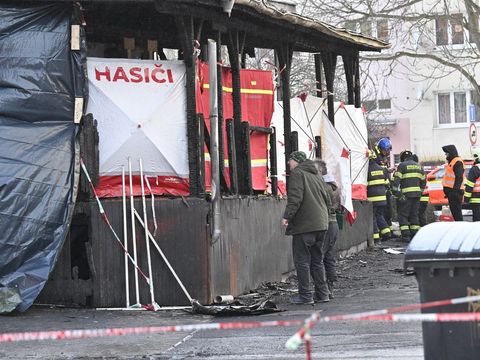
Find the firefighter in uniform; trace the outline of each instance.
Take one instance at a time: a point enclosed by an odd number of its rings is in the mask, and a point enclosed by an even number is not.
[[[465,183],[465,192],[464,196],[466,201],[468,201],[471,207],[473,214],[473,221],[480,221],[480,147],[475,147],[477,148],[472,149],[472,153],[474,160],[474,164],[470,170],[467,179]]]
[[[390,172],[389,168],[390,158],[390,153],[392,149],[391,141],[387,138],[381,138],[377,143],[374,149],[375,154],[377,158],[377,163],[383,167],[388,183],[386,189],[386,205],[384,209],[384,217],[388,225],[391,226],[392,224],[391,217],[392,219],[392,194],[390,186]]]
[[[445,167],[445,173],[442,181],[443,189],[445,196],[448,200],[450,210],[455,221],[463,221],[462,208],[462,201],[464,189],[463,180],[465,168],[463,161],[458,155],[458,151],[454,145],[447,145],[442,147],[442,149],[445,153],[448,164]]]
[[[426,185],[422,192],[420,199],[419,212],[419,224],[421,227],[426,225],[427,221],[426,216],[426,212],[429,201],[429,195],[428,190]],[[415,162],[419,163],[419,161],[418,157],[415,153],[412,157],[412,158]],[[422,165],[422,173],[424,173],[424,170]]]
[[[374,241],[380,241],[380,237],[384,240],[390,239],[391,232],[390,228],[384,217],[384,213],[386,204],[386,186],[387,180],[385,176],[384,169],[379,164],[375,152],[370,152],[367,182],[367,194],[368,200],[372,202],[374,215],[373,220],[373,224],[374,232],[373,237]]]
[[[418,215],[420,199],[422,191],[425,185],[425,177],[419,164],[412,159],[413,154],[410,150],[405,150],[400,153],[400,162],[394,175],[393,188],[394,194],[397,198],[397,202],[398,216],[402,239],[403,241],[408,242],[416,233],[420,229]]]

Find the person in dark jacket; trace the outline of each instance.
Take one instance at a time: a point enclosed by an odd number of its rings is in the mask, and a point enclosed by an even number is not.
[[[298,282],[298,295],[290,297],[290,302],[294,304],[313,304],[314,300],[318,302],[328,302],[329,298],[323,261],[322,248],[329,221],[328,215],[331,204],[326,185],[319,173],[313,161],[307,160],[304,151],[295,151],[290,154],[288,163],[291,171],[287,191],[287,205],[283,216],[282,223],[286,227],[286,235],[293,235],[292,247]],[[313,279],[315,293],[312,295],[310,284],[310,274]]]
[[[469,203],[473,213],[473,221],[480,221],[480,147],[472,148],[472,153],[474,160],[474,164],[470,170],[467,179],[465,183],[465,200]]]
[[[413,160],[413,153],[408,150],[403,150],[400,155],[400,162],[394,175],[393,190],[397,198],[398,216],[402,240],[408,243],[420,228],[418,216],[421,195],[425,185],[425,177],[419,164]]]
[[[462,208],[462,203],[464,188],[463,180],[465,167],[462,159],[458,155],[458,151],[454,145],[446,145],[441,148],[445,152],[447,163],[445,167],[445,173],[442,181],[443,189],[445,196],[448,200],[450,210],[455,221],[463,221]]]
[[[429,201],[429,195],[428,190],[426,185],[423,191],[420,198],[419,215],[418,214],[419,220],[419,224],[421,227],[426,225],[427,223],[427,209]],[[414,154],[413,154],[412,158],[415,162],[419,163],[418,155]],[[420,164],[422,168],[422,172],[425,173],[423,166]]]
[[[386,241],[391,235],[391,230],[384,217],[386,205],[387,205],[386,193],[387,193],[386,187],[388,183],[387,174],[382,166],[378,163],[379,159],[375,155],[375,153],[370,152],[367,180],[367,198],[372,203],[374,215],[373,218],[373,240],[379,242],[381,237]]]
[[[336,263],[335,244],[337,240],[339,231],[339,226],[337,220],[337,214],[343,214],[343,208],[341,204],[340,194],[340,190],[337,185],[333,176],[328,174],[327,166],[324,160],[315,160],[315,164],[327,185],[327,188],[331,202],[331,207],[329,210],[329,221],[328,228],[324,242],[323,249],[323,261],[326,274],[327,285],[329,292],[329,298],[334,299],[334,284],[337,280]]]

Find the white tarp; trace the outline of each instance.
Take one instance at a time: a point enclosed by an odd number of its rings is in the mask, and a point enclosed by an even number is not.
[[[170,184],[175,189],[187,186],[188,178],[188,160],[186,120],[185,64],[181,61],[165,61],[95,58],[88,58],[89,95],[87,111],[98,121],[101,189],[106,180],[121,174],[121,165],[126,166],[128,156],[132,159],[133,172],[139,173],[138,159],[142,158],[145,175],[158,178],[153,183],[153,193],[176,193],[169,188]],[[110,190],[103,196],[115,196]]]
[[[363,164],[368,160],[368,149],[366,141],[367,132],[363,114],[360,109],[356,109],[352,106],[344,106],[339,103],[335,105],[336,111],[336,127],[332,126],[327,117],[327,106],[326,99],[312,96],[307,96],[303,98],[298,97],[292,98],[290,103],[291,109],[291,131],[298,131],[299,150],[304,151],[310,159],[315,159],[315,136],[321,136],[322,152],[322,157],[327,163],[328,171],[335,179],[341,191],[342,204],[349,212],[353,214],[352,191],[359,185],[366,190],[367,167]],[[277,161],[279,189],[283,189],[285,182],[285,151],[283,135],[283,109],[282,102],[276,102],[274,114],[272,120],[272,126],[275,126],[277,134]]]
[[[359,200],[367,200],[366,191],[367,186],[368,164],[368,133],[364,114],[362,108],[355,108],[354,105],[345,105],[342,103],[335,103],[335,127],[342,139],[345,145],[350,151],[350,161],[352,184],[352,198]]]

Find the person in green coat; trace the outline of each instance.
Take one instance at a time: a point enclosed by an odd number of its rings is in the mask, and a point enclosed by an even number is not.
[[[286,234],[293,236],[292,244],[294,263],[296,268],[298,283],[298,295],[290,297],[290,302],[294,304],[311,304],[315,302],[329,302],[329,295],[323,262],[322,248],[329,222],[329,210],[331,203],[327,188],[313,161],[307,159],[305,153],[301,151],[295,151],[290,154],[288,165],[291,171],[287,191],[288,199],[286,208],[283,216],[282,223],[286,227]],[[315,291],[313,295],[310,286],[310,275],[313,279]]]

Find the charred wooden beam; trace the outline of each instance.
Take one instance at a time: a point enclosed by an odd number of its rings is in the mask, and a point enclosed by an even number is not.
[[[321,57],[319,53],[318,53],[314,55],[315,70],[316,88],[316,96],[318,97],[322,97],[322,76],[323,68],[321,60]]]
[[[337,58],[337,54],[328,52],[322,52],[321,56],[324,69],[327,88],[328,96],[327,95],[328,101],[328,117],[333,126],[335,121],[334,118],[334,85],[335,73]]]
[[[355,101],[354,96],[354,82],[355,62],[353,57],[349,56],[342,56],[343,61],[346,80],[347,86],[347,102],[349,105],[353,105]]]
[[[232,194],[238,194],[238,179],[236,153],[235,133],[234,128],[234,124],[232,119],[227,119],[226,122],[227,140],[228,152],[229,170],[231,189]]]
[[[354,103],[356,108],[360,108],[361,106],[361,98],[360,77],[360,69],[359,54],[357,51],[354,57],[354,80],[353,78],[354,84],[354,92],[355,98]]]
[[[282,95],[284,118],[284,133],[285,155],[285,160],[287,179],[287,183],[290,172],[288,164],[288,157],[292,151],[291,142],[291,119],[290,96],[291,98],[290,89],[290,77],[291,63],[293,52],[291,44],[287,43],[283,43],[277,50],[280,70],[280,77],[281,81]]]
[[[278,194],[278,175],[277,166],[276,135],[276,129],[272,127],[272,132],[270,135],[270,173],[271,187],[271,191],[273,196],[277,196]]]
[[[200,172],[200,160],[198,156],[199,138],[198,125],[196,119],[196,88],[195,83],[196,73],[194,49],[195,32],[194,31],[194,22],[192,16],[177,16],[175,20],[177,31],[179,41],[183,55],[183,60],[186,67],[186,104],[187,126],[189,174],[189,188],[191,196],[200,196],[202,187]]]

